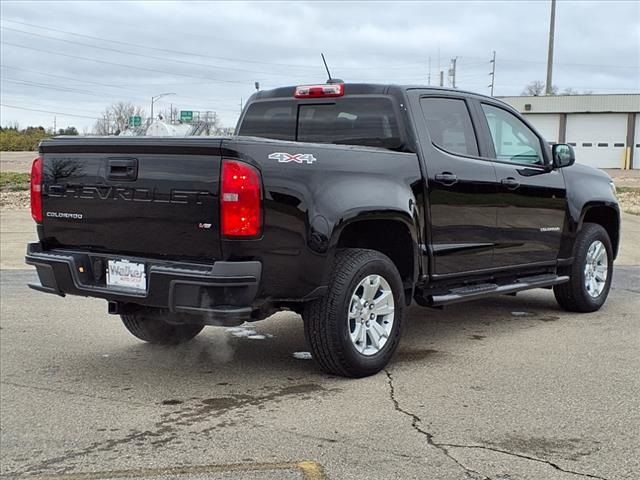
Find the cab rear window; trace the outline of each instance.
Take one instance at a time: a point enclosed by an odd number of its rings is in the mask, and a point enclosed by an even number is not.
[[[401,145],[398,123],[391,100],[387,98],[375,97],[350,98],[346,97],[331,101],[326,100],[316,103],[302,103],[292,100],[285,100],[257,102],[250,105],[238,130],[239,135],[305,142],[357,145],[398,149]]]

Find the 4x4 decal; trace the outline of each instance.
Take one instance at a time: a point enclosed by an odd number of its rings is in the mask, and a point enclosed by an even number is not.
[[[278,160],[279,163],[286,163],[293,162],[301,164],[304,163],[311,164],[317,160],[312,154],[302,153],[297,154],[293,154],[282,152],[274,152],[269,155],[268,158],[274,160]]]

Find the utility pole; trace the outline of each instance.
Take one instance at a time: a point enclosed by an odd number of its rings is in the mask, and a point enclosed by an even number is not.
[[[442,70],[440,70],[440,77],[439,86],[442,87],[444,86],[444,71]]]
[[[55,115],[54,117],[54,121],[53,134],[56,135],[57,133],[57,120]]]
[[[456,86],[456,69],[457,57],[455,57],[451,59],[451,65],[448,73],[449,79],[451,85],[455,90]]]
[[[242,114],[243,108],[243,100],[241,96],[240,101],[240,114]]]
[[[551,0],[551,15],[550,19],[549,40],[548,50],[547,69],[545,92],[546,95],[552,95],[552,76],[553,58],[554,42],[555,20],[556,0]]]
[[[493,98],[494,94],[495,75],[496,59],[496,53],[494,50],[493,53],[492,59],[490,62],[492,65],[492,72],[490,73],[491,79],[490,89],[490,94]]]
[[[431,83],[431,58],[429,55],[428,62],[428,84],[430,87]]]

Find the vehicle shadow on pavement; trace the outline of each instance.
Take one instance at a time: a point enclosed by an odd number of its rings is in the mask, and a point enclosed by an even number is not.
[[[290,312],[284,312],[270,319],[230,330],[217,327],[208,327],[194,340],[179,346],[162,346],[146,344],[129,337],[125,344],[120,338],[105,347],[105,353],[97,354],[93,350],[74,355],[73,361],[84,363],[87,376],[83,381],[105,381],[95,375],[122,379],[129,383],[141,382],[163,384],[167,379],[179,377],[181,383],[200,382],[216,382],[225,384],[251,381],[251,377],[261,378],[260,383],[266,380],[287,378],[291,381],[305,379],[316,381],[335,377],[321,372],[312,360],[295,358],[294,352],[309,352],[304,337],[301,317]],[[413,305],[406,310],[405,333],[390,367],[409,362],[427,365],[431,362],[440,362],[447,353],[455,354],[463,345],[484,340],[495,335],[505,335],[525,329],[534,328],[577,315],[561,311],[549,291],[522,294],[517,298],[503,297],[450,306],[441,311]]]
[[[539,291],[522,293],[516,297],[504,296],[449,306],[442,310],[420,307],[414,304],[407,310],[402,342],[391,366],[407,362],[439,362],[448,354],[454,354],[469,346],[498,336],[511,335],[525,329],[536,328],[584,314],[566,312],[559,307],[550,291]]]

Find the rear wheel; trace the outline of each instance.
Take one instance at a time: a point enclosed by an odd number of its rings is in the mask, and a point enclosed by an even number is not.
[[[190,320],[187,318],[179,318],[181,314],[173,314],[167,310],[154,308],[142,308],[132,312],[121,314],[121,318],[125,326],[129,332],[139,339],[153,344],[174,345],[188,341],[197,336],[204,327],[204,325],[198,324],[187,323],[182,320]]]
[[[404,292],[401,279],[397,269],[389,258],[377,251],[360,249],[345,249],[337,253],[329,289],[325,296],[308,304],[304,312],[305,334],[313,356],[323,370],[330,373],[350,377],[362,377],[375,374],[385,367],[398,345],[402,327]]]
[[[611,242],[605,229],[600,225],[586,222],[577,237],[574,249],[574,263],[559,274],[570,275],[570,282],[554,286],[554,294],[560,306],[569,311],[582,312],[592,312],[598,310],[605,302],[610,289],[613,269],[613,260]]]

